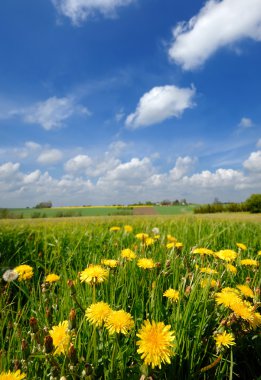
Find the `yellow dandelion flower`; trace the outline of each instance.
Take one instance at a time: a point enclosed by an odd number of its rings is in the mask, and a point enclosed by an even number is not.
[[[118,226],[113,226],[110,228],[110,232],[116,232],[120,230],[121,228]]]
[[[257,260],[251,259],[242,259],[240,262],[241,265],[248,266],[253,266],[257,267],[259,264]]]
[[[168,242],[173,242],[173,243],[177,242],[177,239],[173,236],[169,234],[168,233],[167,238]]]
[[[139,233],[135,235],[136,237],[137,238],[144,241],[146,239],[150,236],[149,235],[145,233]]]
[[[121,257],[126,259],[130,261],[136,258],[137,255],[130,249],[128,247],[127,249],[123,249],[121,252]]]
[[[229,347],[230,346],[235,345],[235,339],[232,334],[226,332],[226,331],[224,332],[219,334],[214,337],[214,340],[215,338],[217,348],[225,347]]]
[[[260,256],[261,256],[261,250],[259,250],[257,254]]]
[[[179,298],[179,291],[175,290],[171,288],[170,288],[164,292],[163,295],[165,297],[166,297],[173,302],[177,302]]]
[[[62,322],[60,322],[57,326],[53,326],[49,333],[53,340],[53,344],[56,349],[54,353],[56,355],[62,354],[66,353],[69,347],[70,340],[70,336],[68,332],[68,321],[66,320]]]
[[[116,333],[121,333],[125,335],[134,327],[134,323],[133,318],[130,314],[123,310],[118,310],[120,311],[111,311],[108,315],[105,322],[105,327],[107,328],[110,335]]]
[[[99,265],[89,265],[85,270],[80,273],[80,278],[81,282],[85,282],[91,285],[104,282],[108,277],[109,273],[109,271],[101,266]]]
[[[226,266],[227,270],[232,273],[235,274],[237,273],[237,268],[233,265],[228,263]]]
[[[254,311],[252,315],[253,316],[253,320],[252,318],[249,322],[252,328],[255,329],[260,326],[261,326],[261,314],[257,312],[255,313]]]
[[[22,265],[15,267],[14,270],[17,274],[18,272],[18,281],[21,281],[31,279],[33,276],[33,268],[31,266],[27,265]]]
[[[235,292],[231,291],[220,291],[222,292],[216,293],[215,298],[217,304],[219,305],[223,305],[226,307],[231,307],[231,305],[237,303],[241,302],[241,299]]]
[[[52,283],[53,282],[57,282],[60,278],[61,277],[55,274],[50,274],[46,276],[45,281],[46,282]]]
[[[126,225],[123,227],[125,232],[128,233],[132,232],[133,231],[133,227],[129,225]]]
[[[146,246],[150,246],[150,245],[154,244],[155,240],[154,238],[149,237],[145,239],[145,244]]]
[[[239,249],[244,251],[247,250],[246,244],[245,246],[243,243],[236,243],[236,245]]]
[[[202,273],[211,274],[215,274],[219,273],[215,270],[210,268],[202,267],[204,268],[200,268],[200,272]]]
[[[137,264],[140,268],[147,269],[151,269],[155,267],[156,265],[153,261],[152,259],[146,258],[140,258],[137,263]]]
[[[207,278],[202,280],[201,280],[200,284],[202,288],[206,288],[204,287],[209,286],[212,288],[213,288],[218,286],[218,282],[212,279],[213,280],[211,280]]]
[[[101,260],[101,262],[102,264],[111,268],[116,268],[118,266],[119,262],[117,260],[113,259],[105,259]]]
[[[194,249],[193,249],[192,253],[196,254],[205,255],[213,255],[214,252],[210,249],[206,248],[196,248]]]
[[[21,373],[20,370],[18,370],[14,372],[9,371],[7,372],[1,372],[0,375],[0,380],[21,380],[26,378],[26,374],[25,373]]]
[[[221,250],[215,253],[216,256],[222,260],[229,262],[235,260],[237,256],[237,253],[235,251],[228,249],[224,250]]]
[[[85,315],[88,321],[92,324],[98,327],[102,326],[111,311],[112,311],[109,305],[102,301],[97,303],[96,303],[87,308],[85,312]]]
[[[136,343],[139,347],[137,351],[140,355],[146,365],[151,365],[152,369],[156,367],[161,368],[161,363],[171,363],[170,357],[174,354],[172,350],[174,346],[173,342],[175,338],[173,331],[170,331],[171,327],[170,325],[166,325],[162,322],[157,323],[153,321],[146,320],[138,332],[137,337],[141,339]]]
[[[231,304],[230,307],[237,316],[249,322],[253,322],[254,318],[253,312],[252,311],[250,306],[249,308],[249,304],[243,301],[239,302],[236,302]]]
[[[166,244],[166,248],[171,249],[175,247],[175,242],[170,242]]]
[[[236,287],[238,288],[243,295],[247,297],[254,298],[254,293],[248,285],[237,285]]]

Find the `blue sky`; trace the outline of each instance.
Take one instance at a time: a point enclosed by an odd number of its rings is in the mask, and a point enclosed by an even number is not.
[[[54,205],[110,204],[185,198],[190,202],[212,202],[216,196],[222,201],[242,201],[252,194],[261,191],[261,0],[190,1],[186,0],[92,0],[10,0],[1,3],[0,22],[1,53],[0,72],[0,207],[30,207],[42,201],[51,200]]]

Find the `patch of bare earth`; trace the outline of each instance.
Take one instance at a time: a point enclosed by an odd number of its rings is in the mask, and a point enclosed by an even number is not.
[[[133,215],[156,215],[157,213],[154,207],[138,207],[133,209]]]

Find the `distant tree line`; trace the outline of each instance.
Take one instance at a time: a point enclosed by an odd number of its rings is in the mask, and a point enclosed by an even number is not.
[[[261,213],[261,194],[252,194],[245,202],[239,203],[222,203],[215,198],[214,202],[211,204],[205,204],[194,208],[194,213],[198,214],[209,213],[232,212],[244,212],[257,213]]]

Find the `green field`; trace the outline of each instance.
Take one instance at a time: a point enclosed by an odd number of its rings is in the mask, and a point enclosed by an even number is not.
[[[142,379],[169,380],[175,378],[185,380],[229,379],[258,380],[261,372],[260,303],[261,224],[247,221],[229,221],[192,216],[162,216],[119,216],[88,218],[64,218],[40,220],[31,219],[4,221],[0,223],[1,276],[0,321],[0,371],[14,371],[18,369],[30,380],[61,379],[63,375],[67,380],[84,379],[103,380]],[[136,257],[131,261],[123,257],[123,249],[130,249]],[[60,277],[57,281],[47,282],[48,274],[55,274]],[[106,316],[102,317],[100,301],[107,305]],[[99,278],[91,265],[100,265]],[[29,265],[24,272],[17,272],[20,265]],[[114,259],[114,267],[104,259]],[[15,278],[7,277],[8,269]],[[167,290],[173,295],[168,297],[164,295]],[[244,244],[243,249],[237,247],[238,243]],[[151,269],[146,269],[146,265],[149,260]],[[194,248],[203,248],[198,253]]]
[[[104,206],[91,207],[69,207],[37,208],[18,208],[0,209],[0,218],[5,218],[10,219],[15,218],[19,219],[26,218],[42,218],[65,217],[95,216],[127,215],[132,215],[134,209],[139,210],[153,209],[155,214],[162,215],[173,215],[192,214],[194,209],[195,205],[189,205],[187,206],[152,206],[136,207],[112,206],[108,207]]]

